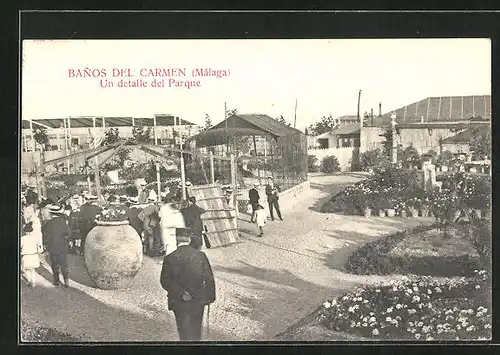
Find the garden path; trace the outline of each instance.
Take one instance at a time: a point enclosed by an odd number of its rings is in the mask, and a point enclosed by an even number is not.
[[[209,340],[270,340],[290,326],[312,312],[325,301],[352,289],[357,285],[382,281],[389,277],[352,275],[344,272],[343,265],[350,253],[356,248],[385,234],[426,222],[431,220],[349,216],[315,212],[317,206],[346,185],[359,181],[363,175],[345,173],[333,175],[311,175],[311,189],[303,198],[301,202],[291,207],[282,206],[284,221],[270,222],[265,228],[264,238],[256,237],[256,226],[247,222],[249,217],[243,214],[240,221],[242,242],[226,247],[205,251],[211,262],[217,285],[217,300],[211,307]],[[71,276],[73,280],[71,289],[57,288],[50,284],[51,277],[47,263],[40,269],[41,285],[34,289],[29,289],[23,285],[21,292],[21,318],[29,320],[36,320],[63,333],[67,333],[86,341],[170,341],[178,339],[173,314],[166,309],[166,294],[159,284],[160,264],[157,260],[146,258],[131,290],[106,291],[93,288],[81,257],[72,255],[69,260]]]

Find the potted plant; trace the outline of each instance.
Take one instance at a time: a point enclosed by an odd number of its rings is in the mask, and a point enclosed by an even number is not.
[[[429,201],[427,197],[426,197],[422,200],[421,204],[420,211],[422,217],[428,217],[429,215]]]
[[[407,202],[407,207],[408,215],[413,218],[414,218],[418,217],[420,206],[421,208],[421,202],[419,198],[415,197],[414,197]]]
[[[373,205],[372,200],[372,196],[368,195],[367,195],[364,200],[362,205],[363,207],[363,215],[366,217],[371,217],[372,213],[372,209]]]
[[[143,247],[141,239],[133,227],[129,225],[128,217],[124,208],[120,205],[109,205],[104,208],[96,218],[96,225],[88,234],[84,245],[85,255],[85,262],[89,275],[97,287],[103,289],[123,289],[129,287],[133,279],[142,265],[143,253]]]
[[[385,217],[388,209],[392,209],[392,205],[390,201],[387,197],[383,197],[379,199],[378,206],[379,216],[381,217]]]

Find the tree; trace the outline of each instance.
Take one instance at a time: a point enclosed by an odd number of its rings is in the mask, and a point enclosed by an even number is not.
[[[334,129],[337,125],[336,119],[330,114],[329,116],[323,116],[320,121],[313,124],[309,126],[309,130],[312,135],[316,136],[330,131]]]
[[[43,148],[41,149],[45,149],[47,144],[49,143],[49,137],[48,139],[47,129],[43,127],[38,127],[40,128],[36,128],[34,131],[33,137],[36,143],[40,145]]]
[[[412,146],[410,146],[402,150],[398,155],[398,160],[402,163],[404,167],[410,167],[421,163],[421,157],[417,150]]]
[[[229,109],[231,110],[227,110],[226,113],[227,117],[229,117],[233,115],[235,115],[239,112],[238,111],[237,109]]]
[[[286,125],[291,126],[291,124],[286,121],[282,115],[278,116],[280,117],[275,118],[275,120],[281,123]]]
[[[151,139],[151,128],[149,127],[146,128],[142,126],[136,126],[135,128],[134,126],[132,133],[135,141],[145,143],[150,141]]]
[[[377,149],[379,148],[368,151],[362,153],[360,159],[360,169],[363,171],[367,171],[373,168],[378,167],[387,166],[390,162],[387,156],[382,149]]]
[[[322,171],[326,173],[331,173],[340,171],[340,165],[338,160],[337,157],[332,155],[333,156],[327,156],[323,158],[322,163]]]
[[[211,128],[212,126],[212,124],[210,116],[207,113],[205,116],[205,124],[203,130],[205,131]]]
[[[489,126],[485,127],[481,127],[473,128],[474,135],[470,143],[470,149],[474,154],[477,158],[481,159],[485,156],[491,159],[491,151],[492,147],[491,138],[491,130]]]
[[[123,139],[121,137],[120,139],[118,128],[114,127],[116,128],[110,128],[106,131],[105,132],[105,136],[103,141],[103,145],[107,145],[115,143]]]

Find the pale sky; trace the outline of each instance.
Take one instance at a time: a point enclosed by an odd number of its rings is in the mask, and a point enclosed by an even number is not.
[[[229,109],[238,109],[238,113],[263,113],[275,117],[282,115],[293,124],[295,102],[297,98],[297,128],[302,129],[325,115],[339,116],[356,113],[358,90],[362,90],[361,113],[372,109],[378,114],[378,102],[382,102],[383,113],[431,96],[491,95],[491,45],[489,39],[336,40],[101,40],[23,41],[22,118],[52,118],[72,116],[108,116],[151,117],[157,113],[172,114],[198,124],[204,124],[205,114],[209,114],[214,124],[224,119],[224,101]],[[69,69],[106,69],[107,80],[120,80],[112,77],[112,68],[130,68],[136,79],[151,81],[153,77],[140,77],[142,68],[186,68],[188,76],[171,79],[198,80],[190,76],[193,68],[230,69],[230,76],[222,79],[211,77],[201,78],[201,88],[100,88],[100,78],[69,78]]]

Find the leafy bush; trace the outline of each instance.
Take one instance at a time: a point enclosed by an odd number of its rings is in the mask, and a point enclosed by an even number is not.
[[[389,164],[389,158],[382,149],[375,149],[373,150],[367,151],[361,154],[360,159],[360,169],[363,171],[368,171],[372,168],[381,166],[385,166]]]
[[[318,159],[316,156],[312,155],[308,155],[308,171],[311,172],[318,172],[320,167],[320,164],[318,164]]]
[[[333,156],[326,156],[322,161],[322,171],[326,173],[329,173],[338,172],[341,170],[340,167],[337,157]]]
[[[405,277],[401,280],[393,280],[387,283],[363,287],[324,303],[318,314],[318,321],[326,327],[338,331],[344,331],[371,338],[393,340],[486,340],[491,339],[492,314],[490,297],[491,293],[491,276],[484,271],[475,270],[474,276],[470,278],[450,279],[441,280],[430,277]]]
[[[410,146],[402,150],[400,154],[398,154],[398,161],[402,162],[403,167],[407,168],[412,167],[421,163],[422,159],[420,155],[416,149],[412,146]]]

